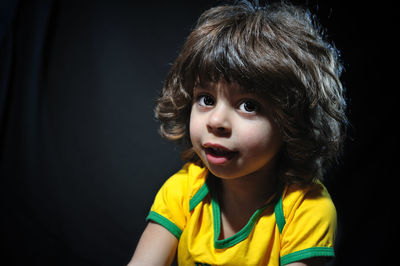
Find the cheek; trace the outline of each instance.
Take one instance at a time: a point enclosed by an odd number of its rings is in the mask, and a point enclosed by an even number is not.
[[[246,150],[254,156],[259,156],[263,154],[268,154],[273,157],[278,150],[281,144],[281,138],[279,133],[277,129],[273,124],[268,121],[262,121],[254,125],[246,127],[242,127],[241,137],[242,141],[240,141],[246,145]]]
[[[193,146],[197,146],[196,145],[200,140],[201,142],[201,126],[198,119],[196,114],[193,112],[192,111],[190,117],[189,128],[190,138]]]

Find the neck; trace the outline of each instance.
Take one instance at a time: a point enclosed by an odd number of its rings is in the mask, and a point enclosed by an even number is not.
[[[219,237],[221,239],[232,236],[245,226],[254,212],[265,204],[267,200],[269,200],[275,191],[277,184],[277,179],[273,172],[256,173],[243,177],[232,179],[222,179],[218,178],[219,182],[218,191],[218,195],[221,211],[221,233]]]
[[[242,208],[250,210],[252,212],[265,204],[275,191],[277,183],[277,179],[274,171],[263,171],[261,172],[257,172],[247,176],[233,179],[221,179],[220,195],[220,199],[223,209],[230,208]]]

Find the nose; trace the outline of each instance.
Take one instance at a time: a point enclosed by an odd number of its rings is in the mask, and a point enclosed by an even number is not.
[[[223,104],[219,104],[210,112],[209,117],[207,123],[207,128],[209,132],[217,136],[224,137],[229,137],[231,134],[232,129],[231,124],[231,120],[230,115],[229,108]]]

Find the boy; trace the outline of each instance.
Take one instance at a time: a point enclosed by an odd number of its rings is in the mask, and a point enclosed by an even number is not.
[[[203,13],[167,76],[156,110],[156,116],[161,121],[160,134],[183,145],[182,157],[187,162],[181,170],[166,181],[158,193],[147,219],[149,223],[140,240],[130,265],[169,265],[177,252],[179,265],[323,265],[326,257],[334,256],[333,246],[336,227],[336,211],[327,191],[320,181],[324,171],[340,152],[343,141],[346,118],[342,84],[339,80],[340,66],[336,50],[324,41],[312,22],[309,14],[302,9],[282,3],[263,7],[243,1],[238,4],[215,7]]]

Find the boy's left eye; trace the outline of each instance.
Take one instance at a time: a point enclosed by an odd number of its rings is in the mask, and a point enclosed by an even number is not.
[[[245,100],[239,105],[239,109],[244,112],[247,113],[254,113],[258,111],[259,111],[260,107],[258,103],[254,101],[250,100]]]

